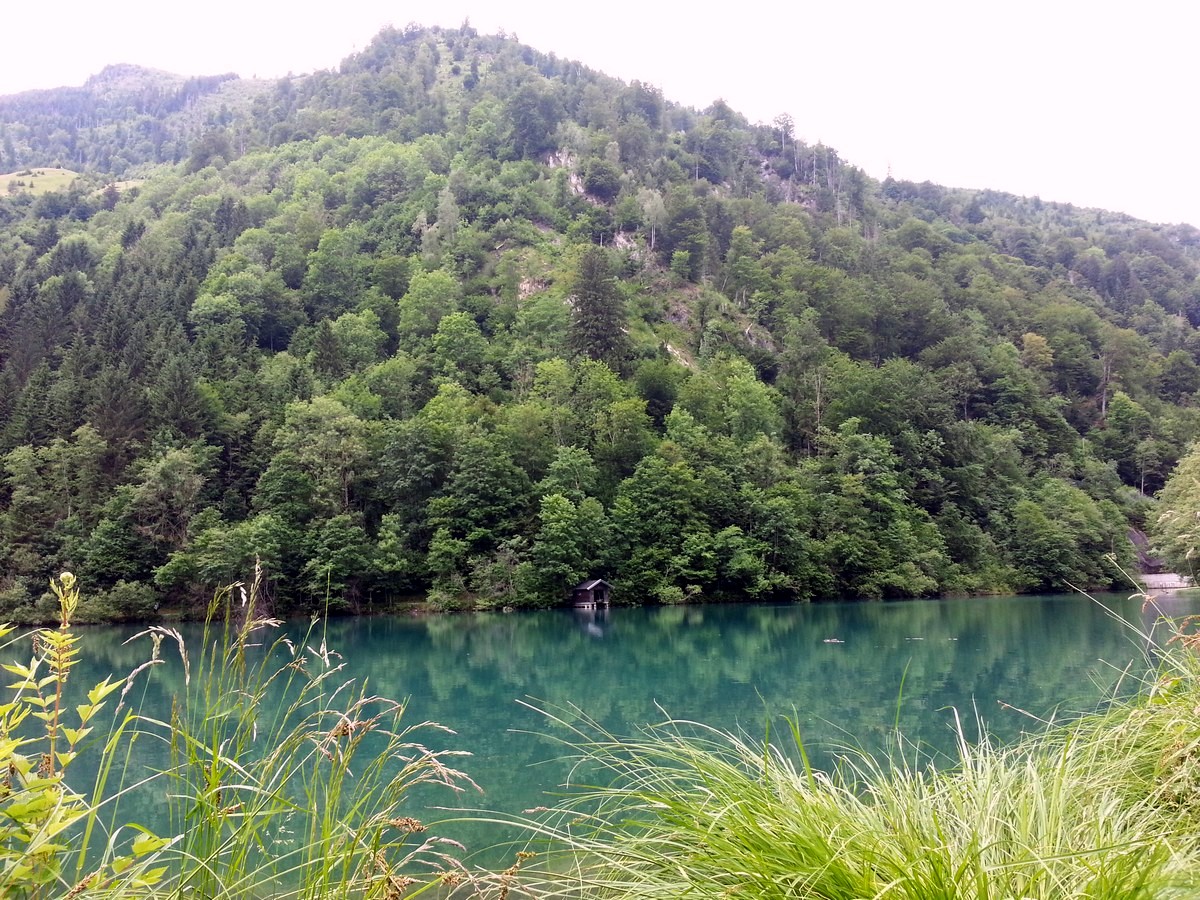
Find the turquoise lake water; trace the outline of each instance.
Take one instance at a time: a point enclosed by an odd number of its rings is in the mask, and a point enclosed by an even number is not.
[[[619,736],[671,717],[762,736],[782,733],[783,716],[797,722],[813,763],[828,766],[846,746],[885,751],[897,723],[907,742],[918,744],[933,758],[952,752],[955,709],[973,737],[978,718],[999,741],[1011,741],[1043,722],[1091,710],[1116,692],[1132,690],[1154,660],[1144,634],[1153,629],[1157,613],[1125,595],[1069,595],[854,604],[682,606],[331,620],[325,640],[343,659],[348,677],[368,678],[371,692],[407,701],[407,722],[433,721],[453,729],[455,735],[427,734],[430,745],[470,751],[459,763],[484,791],[414,797],[413,802],[509,814],[553,803],[572,773],[561,741],[569,732],[538,709],[573,719],[585,716]],[[83,661],[72,676],[76,684],[91,684],[111,672],[121,677],[149,656],[149,641],[122,644],[137,628],[85,628]],[[178,658],[164,645],[166,660],[136,692],[143,711],[166,718],[181,676]],[[510,835],[492,826],[456,823],[442,827],[477,850]],[[1159,612],[1174,616],[1200,611],[1197,600],[1170,596],[1160,601]],[[153,822],[157,802],[151,796],[129,799],[124,812]],[[146,746],[135,766],[161,766],[161,750]],[[460,817],[458,813],[413,809],[425,821]],[[184,639],[199,644],[199,626],[183,627]],[[301,635],[307,622],[284,626]]]

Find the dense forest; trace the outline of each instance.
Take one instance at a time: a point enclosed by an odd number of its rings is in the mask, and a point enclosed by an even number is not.
[[[278,612],[379,610],[418,595],[445,609],[553,604],[584,576],[610,579],[618,602],[680,602],[707,599],[867,599],[1112,585],[1134,558],[1128,532],[1153,518],[1151,498],[1200,431],[1200,231],[1000,193],[869,178],[827,146],[802,142],[790,117],[754,125],[719,99],[705,110],[684,109],[647,84],[623,82],[468,27],[387,29],[337,70],[272,82],[180,77],[115,66],[80,87],[0,98],[0,212],[0,617],[27,620],[51,616],[46,579],[63,568],[80,573],[92,619],[147,618],[159,611],[202,612],[215,587],[260,575]],[[39,188],[36,166],[77,172],[68,187]]]

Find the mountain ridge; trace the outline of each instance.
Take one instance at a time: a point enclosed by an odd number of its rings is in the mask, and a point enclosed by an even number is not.
[[[320,69],[298,75],[289,74],[278,78],[245,78],[233,72],[216,75],[187,75],[132,63],[110,63],[84,81],[83,85],[63,85],[47,88],[36,88],[0,96],[0,125],[4,119],[5,102],[32,98],[47,99],[59,92],[92,91],[99,85],[113,85],[112,93],[119,97],[157,91],[165,85],[182,90],[192,99],[198,99],[227,85],[248,89],[242,93],[252,98],[269,85],[288,82],[294,85],[308,79],[333,74],[344,74],[347,66],[364,65],[369,67],[368,55],[384,36],[432,32],[436,34],[451,33],[455,30],[435,26],[430,28],[412,23],[402,28],[385,26],[367,48],[347,55],[338,69]],[[1088,212],[1100,212],[1128,217],[1131,221],[1152,225],[1197,227],[1187,222],[1158,222],[1143,219],[1120,210],[1094,206],[1082,206],[1068,200],[1046,201]],[[1026,200],[1040,200],[1034,195],[1023,195],[984,186],[976,187],[959,185],[947,189],[1020,197]],[[561,63],[597,74],[603,74],[589,68],[585,62],[569,59],[559,60],[554,53],[525,49],[556,63]],[[23,167],[52,165],[43,155],[19,162]],[[496,39],[517,41],[516,37],[500,33]],[[624,80],[604,75],[615,82],[625,84]],[[716,98],[715,104],[726,105],[724,99]],[[762,121],[755,123],[758,127],[771,127]],[[941,186],[939,182],[926,181],[921,183]],[[741,116],[742,122],[749,125],[749,120]],[[237,102],[248,101],[244,95]],[[204,113],[211,115],[214,110],[208,109]],[[117,172],[104,172],[100,174],[121,174]],[[826,146],[821,140],[815,146]],[[779,118],[791,118],[784,113]],[[635,78],[630,84],[640,83]],[[884,181],[892,180],[890,174]]]

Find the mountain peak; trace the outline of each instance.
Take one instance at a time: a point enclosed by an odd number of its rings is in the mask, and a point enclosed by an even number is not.
[[[130,63],[118,63],[105,66],[100,72],[88,78],[84,86],[93,88],[106,85],[125,83],[132,80],[143,81],[149,79],[184,81],[183,76],[163,70]]]

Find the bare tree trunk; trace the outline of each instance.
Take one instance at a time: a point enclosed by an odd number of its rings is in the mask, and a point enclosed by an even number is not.
[[[1101,357],[1102,365],[1101,394],[1101,423],[1106,422],[1107,412],[1108,391],[1112,372],[1112,366],[1111,359],[1107,353]]]

